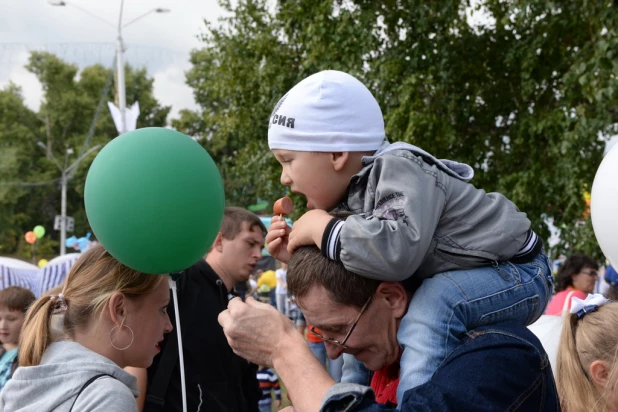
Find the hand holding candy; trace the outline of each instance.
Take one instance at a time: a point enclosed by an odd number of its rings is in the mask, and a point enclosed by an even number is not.
[[[275,215],[272,219],[266,238],[267,246],[269,253],[277,259],[284,263],[288,262],[291,256],[287,250],[288,236],[291,230],[291,229],[287,224],[283,216],[292,212],[293,208],[293,201],[288,197],[283,197],[273,204],[273,211]]]

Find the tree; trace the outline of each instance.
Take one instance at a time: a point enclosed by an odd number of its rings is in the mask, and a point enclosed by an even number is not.
[[[205,48],[192,52],[191,61],[194,67],[187,73],[187,83],[193,88],[196,101],[202,109],[200,113],[185,111],[171,124],[181,131],[197,137],[218,164],[224,178],[227,202],[234,205],[246,206],[255,203],[259,199],[275,199],[288,191],[279,183],[279,168],[268,150],[266,139],[268,117],[276,102],[299,80],[317,71],[328,68],[334,68],[360,74],[362,70],[363,55],[370,52],[376,44],[373,38],[366,36],[366,21],[355,20],[354,13],[340,8],[338,18],[333,17],[333,1],[295,2],[282,3],[276,16],[269,14],[266,0],[241,1],[234,7],[225,0],[219,4],[232,15],[223,19],[220,28],[206,22],[207,31],[202,38]],[[347,53],[341,53],[338,47],[345,49]]]
[[[47,259],[53,257],[52,247],[58,247],[59,233],[52,230],[55,215],[60,214],[60,172],[36,142],[43,142],[47,149],[62,163],[65,158],[67,148],[73,148],[74,153],[68,157],[69,164],[90,147],[97,144],[104,145],[117,135],[112,119],[105,105],[98,111],[99,102],[114,101],[114,89],[105,86],[112,74],[110,70],[99,65],[87,67],[81,70],[49,53],[33,52],[30,57],[27,69],[37,76],[43,87],[44,95],[39,111],[35,113],[25,106],[19,86],[12,84],[0,91],[0,244],[3,248],[1,253],[29,255],[29,245],[25,244],[23,234],[38,224],[44,225],[48,232],[41,244],[49,242]],[[162,107],[153,96],[153,79],[148,77],[145,69],[136,69],[126,66],[127,97],[129,101],[139,101],[141,111],[137,127],[164,126],[171,107]],[[96,153],[92,153],[79,164],[69,183],[67,195],[67,214],[75,218],[75,233],[82,236],[90,230],[83,207],[83,189],[87,171]]]
[[[614,5],[603,2],[572,2],[561,4],[539,1],[506,2],[492,0],[484,2],[488,23],[472,28],[466,21],[467,4],[458,2],[441,2],[431,5],[411,4],[402,11],[394,4],[383,9],[385,52],[377,58],[372,77],[379,85],[377,89],[385,110],[389,134],[395,140],[406,140],[430,149],[437,155],[459,159],[474,165],[477,172],[474,182],[480,187],[505,193],[532,219],[534,228],[547,239],[548,231],[545,219],[550,218],[562,229],[562,242],[556,251],[568,251],[575,246],[598,258],[602,257],[590,231],[582,223],[582,214],[585,209],[584,192],[591,184],[602,156],[607,136],[615,132],[616,66],[610,64],[600,65],[598,61],[615,58],[608,47],[615,46],[617,38],[611,26],[616,16]],[[398,18],[419,24],[407,25],[403,39],[395,17],[400,10]]]
[[[561,228],[561,241],[554,253],[577,249],[601,259],[602,255],[582,215],[585,209],[584,190],[589,190],[609,136],[616,133],[616,75],[618,71],[616,9],[612,2],[575,0],[564,4],[537,0],[476,2],[447,0],[328,1],[280,0],[272,13],[264,0],[239,0],[234,7],[227,0],[220,3],[229,14],[218,27],[207,25],[203,48],[193,52],[187,82],[194,90],[200,113],[185,112],[172,125],[197,136],[222,168],[229,203],[247,206],[258,198],[273,200],[286,191],[278,182],[278,169],[267,149],[267,118],[278,99],[298,81],[322,69],[339,69],[355,75],[371,89],[384,111],[388,140],[411,142],[439,156],[469,163],[476,169],[474,184],[488,191],[500,191],[513,200],[530,217],[534,228],[546,241],[549,237],[548,218]],[[469,23],[470,13],[483,16],[476,24]]]

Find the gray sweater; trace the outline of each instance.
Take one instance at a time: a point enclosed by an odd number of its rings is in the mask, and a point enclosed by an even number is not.
[[[89,412],[94,411],[107,412],[122,411],[133,412],[138,410],[135,399],[138,395],[136,378],[108,359],[75,342],[64,341],[52,343],[45,352],[40,365],[28,367],[19,367],[0,393],[0,411],[40,412],[45,411],[68,412],[82,386],[92,377],[101,374],[108,374],[113,377],[104,376],[94,381],[80,394],[72,411]]]
[[[364,168],[351,179],[346,200],[336,211],[349,211],[353,213],[346,221],[333,219],[324,232],[321,250],[328,258],[342,262],[347,269],[362,276],[385,281],[402,281],[414,275],[422,279],[451,270],[471,269],[509,260],[517,263],[528,262],[541,250],[542,242],[530,228],[530,221],[512,202],[499,193],[488,193],[468,183],[474,174],[471,166],[448,160],[439,160],[421,149],[404,143],[385,144],[374,156],[363,158]]]

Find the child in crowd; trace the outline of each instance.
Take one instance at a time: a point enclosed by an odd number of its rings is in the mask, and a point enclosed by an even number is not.
[[[573,297],[570,312],[565,319],[560,340],[557,363],[557,388],[563,410],[568,411],[618,411],[618,361],[617,357],[618,345],[618,302],[611,302],[600,294],[589,294],[585,300]]]
[[[385,281],[403,281],[413,276],[424,280],[401,323],[398,335],[403,348],[400,387],[409,389],[426,382],[467,331],[480,326],[495,324],[526,325],[541,316],[551,295],[553,278],[540,238],[531,229],[530,221],[511,201],[499,193],[487,193],[469,183],[474,173],[470,166],[450,160],[439,160],[422,149],[406,143],[389,143],[386,139],[382,114],[377,102],[367,88],[354,77],[338,71],[323,71],[308,77],[291,89],[276,105],[270,118],[268,136],[269,146],[282,168],[281,183],[307,198],[307,208],[312,209],[297,220],[292,231],[280,216],[273,217],[266,240],[270,254],[287,263],[291,254],[298,246],[316,244],[328,258],[342,262],[347,269],[360,275]],[[345,220],[331,216],[328,212],[350,212],[354,214]],[[325,331],[331,338],[341,338],[339,331]],[[354,380],[345,371],[355,369],[345,367],[343,381]],[[344,351],[351,353],[354,343],[352,338]],[[404,393],[398,393],[399,404]]]
[[[257,286],[260,293],[264,292],[266,290],[265,286],[269,287],[268,288],[269,294],[269,302],[273,307],[277,308],[276,299],[276,290],[277,282],[276,275],[274,270],[265,270],[260,276],[257,281]]]
[[[6,383],[12,376],[18,365],[18,345],[21,329],[24,322],[26,312],[29,307],[36,299],[32,291],[23,287],[11,286],[0,291],[0,342],[2,342],[0,349],[0,390],[4,387]]]
[[[274,370],[265,366],[258,366],[257,377],[262,393],[261,398],[258,403],[260,412],[272,412],[272,393],[274,392],[276,400],[275,405],[278,409],[281,405],[281,391],[278,377]]]

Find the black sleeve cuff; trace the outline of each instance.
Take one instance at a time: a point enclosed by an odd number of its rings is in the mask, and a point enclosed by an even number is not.
[[[345,222],[342,220],[335,218],[333,218],[327,225],[323,234],[322,241],[321,250],[323,255],[331,260],[340,261],[341,245],[340,238],[340,234]]]

